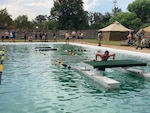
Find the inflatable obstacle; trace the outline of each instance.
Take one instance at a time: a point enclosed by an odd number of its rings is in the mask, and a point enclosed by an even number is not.
[[[92,79],[90,80],[94,82],[92,83],[94,83],[103,87],[103,88],[110,89],[119,89],[120,87],[120,82],[117,81],[102,75],[102,74],[94,72],[89,69],[85,68],[87,69],[78,67],[74,69],[80,74],[86,77],[87,78]]]
[[[40,48],[44,49],[50,48],[52,47],[46,47],[42,46],[44,47],[35,47],[35,49],[42,49]]]
[[[102,68],[106,68],[121,67],[126,67],[141,66],[147,66],[147,63],[139,62],[141,61],[129,60],[112,60],[108,61],[91,61],[83,62],[90,65],[94,67],[92,68],[98,68],[98,69]]]
[[[57,51],[59,49],[57,48],[39,48],[34,50],[38,51]]]

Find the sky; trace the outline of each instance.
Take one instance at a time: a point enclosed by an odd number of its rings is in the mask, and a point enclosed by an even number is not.
[[[9,14],[10,16],[11,14],[12,19],[14,19],[20,15],[27,15],[29,20],[34,20],[36,16],[41,15],[50,15],[50,10],[53,6],[53,0],[14,0],[0,0],[0,10],[6,8]],[[110,12],[111,14],[113,7],[114,9],[114,0],[83,0],[84,4],[84,9],[89,12],[102,12],[100,13],[105,14],[105,12]],[[135,0],[115,0],[117,1],[116,5],[117,7],[122,9],[122,11],[127,12],[127,8],[128,4],[133,2]]]

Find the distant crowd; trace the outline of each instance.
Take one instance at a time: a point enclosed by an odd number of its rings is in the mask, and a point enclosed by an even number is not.
[[[34,40],[38,40],[39,39],[41,41],[48,41],[47,37],[47,33],[43,31],[41,32],[42,31],[37,31],[34,33],[34,37],[33,34],[29,34],[28,32],[24,31],[20,34],[23,34],[20,36],[22,37],[18,39],[22,39],[26,42],[27,41],[32,42]],[[1,34],[1,41],[4,42],[15,42],[16,38],[16,33],[18,33],[18,31],[12,30],[13,31],[3,30]]]
[[[1,39],[3,43],[5,39],[6,41],[10,42],[9,41],[15,42],[16,36],[16,32],[14,30],[10,31],[9,31],[5,30],[7,31],[2,31],[1,35]]]
[[[144,29],[141,29],[137,31],[136,30],[132,31],[130,31],[127,37],[127,40],[126,40],[121,43],[122,46],[132,46],[136,45],[136,49],[141,48],[141,49],[146,48],[150,48],[150,35],[148,36],[145,35],[145,33]],[[102,35],[103,35],[102,31],[99,31],[98,34],[98,46],[101,46]]]
[[[66,44],[69,44],[69,40],[72,39],[73,43],[76,39],[79,40],[82,44],[82,41],[84,37],[83,34],[84,36],[83,32],[77,31],[79,32],[73,31],[70,33],[67,31],[65,35]]]
[[[10,31],[6,30],[3,30],[1,33],[1,41],[4,42],[15,42],[16,40],[16,33],[21,34],[21,37],[20,34],[18,39],[24,40],[24,42],[33,42],[34,39],[35,41],[38,40],[42,42],[48,42],[48,37],[50,37],[46,31],[37,31],[30,33],[26,31],[25,30],[20,33],[20,30],[19,32],[14,30]],[[77,40],[76,39],[81,41],[82,39],[83,41],[83,32],[77,31],[78,32],[74,31],[70,32],[67,31],[64,35],[65,36],[64,39],[65,39],[67,44],[69,43],[70,39],[73,41]],[[52,36],[53,38],[51,39],[55,42],[57,42],[58,38],[57,40],[58,37],[56,33],[57,32],[53,32]]]

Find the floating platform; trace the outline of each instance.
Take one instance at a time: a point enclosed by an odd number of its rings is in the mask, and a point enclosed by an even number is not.
[[[103,68],[101,69],[106,68],[121,67],[125,67],[138,66],[147,66],[147,63],[139,62],[141,61],[129,60],[112,60],[108,61],[91,61],[83,62],[90,65],[94,67],[92,68],[96,68],[100,69]]]
[[[107,89],[119,89],[120,87],[120,82],[117,81],[109,78],[100,74],[99,72],[99,74],[94,72],[90,71],[90,69],[87,69],[75,68],[76,71],[81,74],[89,78],[95,82],[97,84]]]
[[[104,70],[106,68],[114,68],[118,67],[116,68],[120,67],[119,70],[121,69],[121,68],[127,72],[130,72],[132,75],[143,78],[148,81],[150,81],[150,72],[146,72],[142,69],[136,69],[132,67],[139,66],[147,66],[147,63],[139,62],[141,61],[129,60],[114,60],[112,61],[91,61],[83,62],[93,67],[94,68],[96,68],[100,70]]]
[[[141,78],[143,78],[148,81],[150,81],[150,72],[146,72],[142,70],[133,68],[124,68],[126,71],[131,73],[132,75],[137,76]]]
[[[44,47],[35,47],[35,49],[42,49],[40,48],[44,49],[51,48],[51,47],[44,46],[46,47],[42,46]]]
[[[41,51],[57,51],[59,49],[55,48],[39,48],[34,50]]]

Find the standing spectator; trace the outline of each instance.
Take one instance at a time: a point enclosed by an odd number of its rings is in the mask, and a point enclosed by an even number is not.
[[[98,31],[98,46],[101,46],[102,32],[102,31]]]
[[[132,35],[133,45],[136,43],[137,39],[137,34],[138,30],[135,30],[131,32]]]
[[[9,31],[5,31],[5,33],[4,33],[7,41],[9,41],[10,34]]]
[[[65,35],[66,44],[69,44],[69,39],[70,35],[68,31],[67,31]]]
[[[82,35],[84,35],[82,31],[80,34],[81,42],[82,44],[84,36]]]
[[[127,37],[127,44],[129,45],[133,45],[133,37],[131,33],[131,31]]]
[[[77,38],[79,41],[80,37],[80,32],[78,30],[77,34]]]
[[[35,40],[37,40],[38,36],[37,30],[35,33]]]
[[[142,50],[141,43],[141,41],[144,35],[144,30],[142,29],[138,31],[136,35],[137,35],[137,44],[136,48],[137,50],[140,46]]]
[[[76,37],[76,32],[74,31],[72,31],[72,37],[73,43]]]
[[[12,42],[15,42],[16,34],[16,33],[13,29],[10,33],[10,36],[12,40]]]
[[[48,36],[47,33],[48,32],[43,33],[45,34],[45,42],[48,42],[48,37],[46,36]]]
[[[53,36],[53,41],[56,42],[57,42],[56,37],[56,33],[54,31]]]
[[[42,37],[42,41],[45,41],[45,34],[43,30]]]
[[[39,33],[40,41],[42,41],[42,32],[40,30]]]
[[[27,38],[26,31],[24,31],[23,34],[24,41],[26,42]]]

